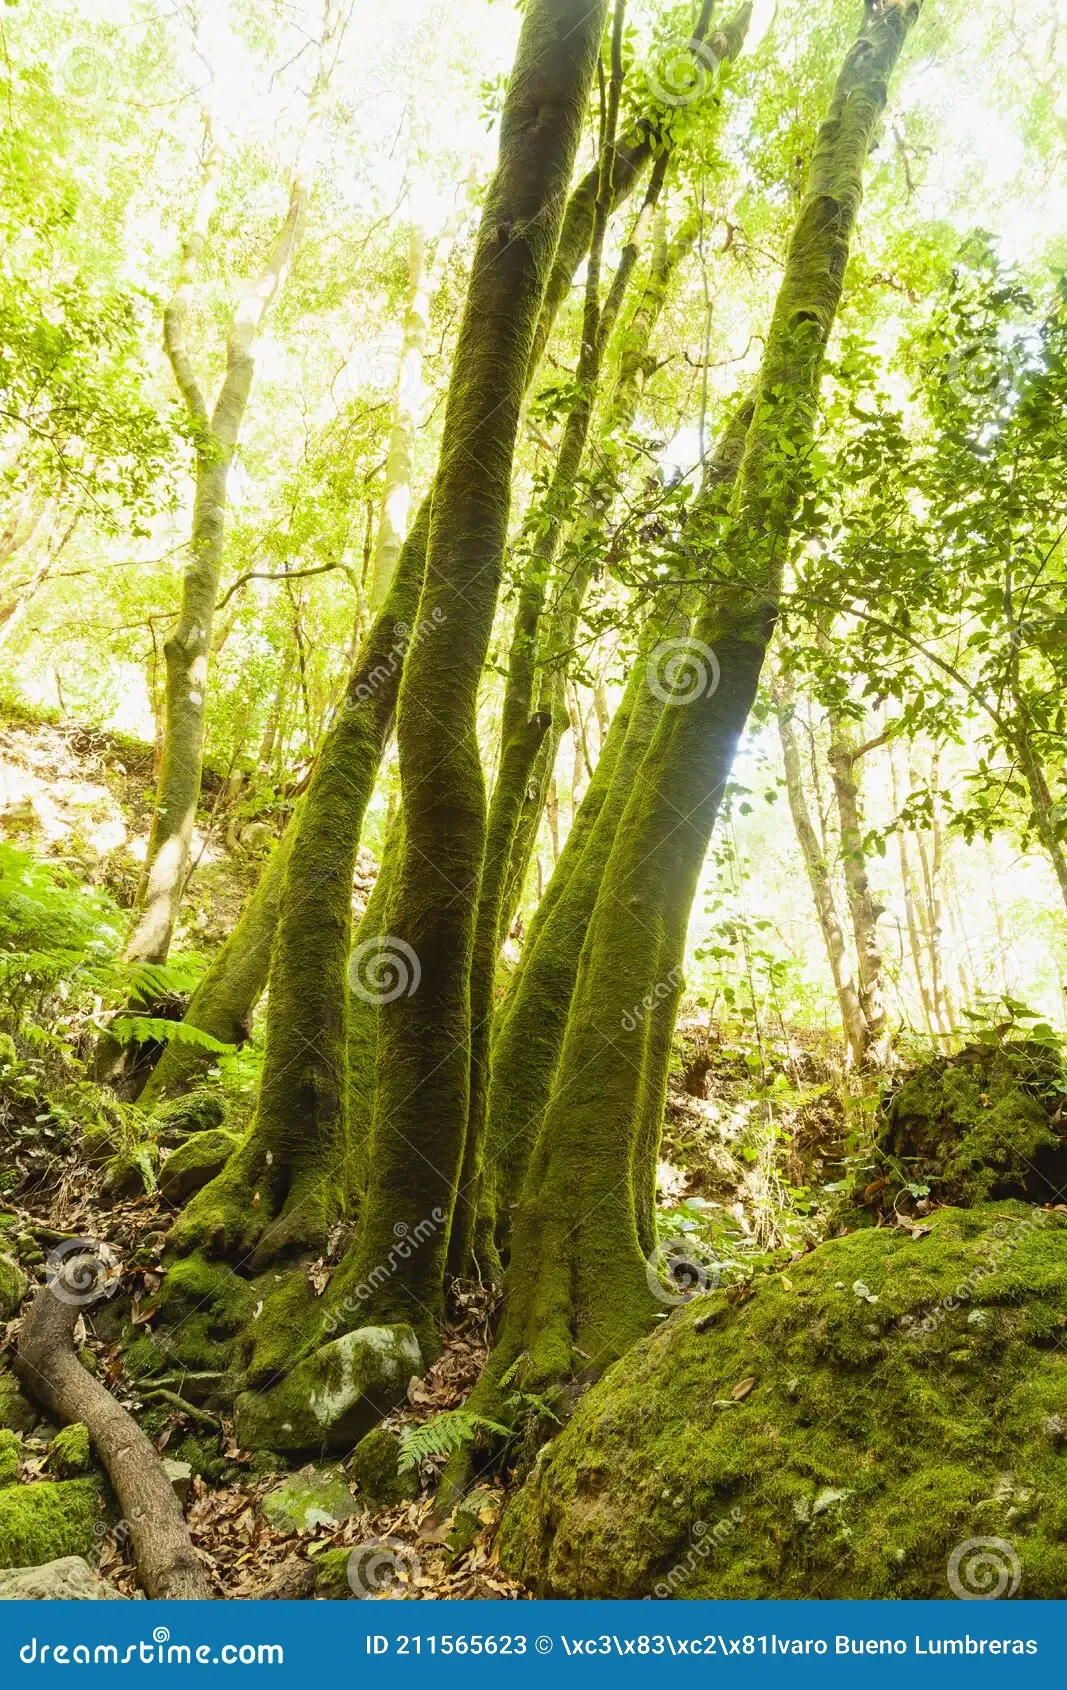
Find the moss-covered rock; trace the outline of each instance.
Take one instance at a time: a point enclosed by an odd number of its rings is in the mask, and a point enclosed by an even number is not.
[[[225,1125],[229,1111],[228,1101],[220,1091],[202,1086],[172,1101],[160,1104],[152,1113],[153,1129],[162,1142],[177,1142],[190,1136],[219,1129]]]
[[[238,1351],[247,1385],[255,1389],[265,1388],[281,1378],[303,1351],[308,1350],[308,1336],[319,1329],[322,1317],[321,1305],[304,1271],[298,1268],[280,1275],[269,1271],[256,1281],[257,1296],[262,1305],[256,1318],[244,1331]]]
[[[16,1483],[21,1452],[21,1442],[14,1432],[7,1429],[0,1429],[0,1487]]]
[[[16,1261],[0,1253],[0,1322],[6,1322],[16,1315],[28,1288],[28,1279]]]
[[[91,1467],[91,1454],[88,1428],[82,1423],[73,1423],[60,1430],[50,1444],[46,1464],[49,1472],[54,1478],[67,1479],[85,1475]]]
[[[349,1476],[356,1484],[361,1495],[372,1508],[392,1506],[413,1498],[419,1490],[418,1474],[414,1468],[403,1471],[399,1469],[400,1439],[380,1426],[371,1429],[357,1444],[349,1463]]]
[[[1009,1197],[1054,1204],[1067,1183],[1067,1128],[1059,1119],[1067,1078],[1056,1052],[1035,1041],[1017,1040],[1004,1043],[976,1043],[951,1056],[934,1056],[906,1074],[888,1098],[878,1145],[892,1192],[903,1180],[928,1184],[936,1201],[964,1205]]]
[[[163,1198],[180,1205],[219,1174],[240,1141],[240,1135],[223,1128],[190,1134],[165,1160],[159,1175],[159,1188]]]
[[[5,1428],[20,1434],[26,1434],[32,1430],[39,1417],[35,1407],[22,1392],[15,1377],[8,1370],[0,1369],[0,1428]]]
[[[754,1285],[695,1299],[621,1360],[582,1400],[567,1428],[544,1451],[504,1521],[501,1560],[540,1597],[667,1597],[948,1597],[952,1552],[975,1537],[1004,1539],[1003,1559],[1024,1597],[1060,1597],[1067,1586],[1067,1356],[1060,1342],[1067,1319],[1067,1216],[1007,1203],[936,1211],[922,1227],[865,1229],[822,1245],[795,1265]]]
[[[24,1570],[0,1570],[0,1600],[126,1600],[119,1591],[113,1589],[92,1570],[85,1560],[79,1557],[67,1557]]]
[[[7,1487],[0,1491],[0,1566],[9,1568],[35,1566],[61,1557],[90,1554],[99,1541],[100,1503],[100,1488],[94,1479],[73,1479],[60,1482],[42,1482]]]
[[[155,1190],[158,1153],[154,1144],[146,1142],[125,1147],[105,1163],[102,1187],[111,1198],[120,1199],[135,1197]]]
[[[235,1401],[235,1422],[238,1439],[243,1448],[305,1452],[346,1449],[404,1397],[410,1377],[421,1370],[422,1362],[418,1344],[411,1326],[362,1327],[325,1345],[297,1365],[279,1383],[263,1393],[244,1392]]]
[[[358,1511],[343,1470],[339,1466],[317,1467],[310,1466],[290,1476],[263,1498],[260,1506],[263,1516],[274,1530],[287,1533],[305,1531],[321,1526],[334,1528]]]
[[[229,1367],[235,1338],[250,1319],[257,1299],[254,1287],[224,1263],[211,1261],[198,1254],[170,1262],[159,1295],[159,1316],[154,1333],[141,1354],[133,1358],[133,1368],[141,1376],[175,1362],[193,1372],[225,1371]],[[127,1368],[131,1367],[132,1346],[126,1357]]]

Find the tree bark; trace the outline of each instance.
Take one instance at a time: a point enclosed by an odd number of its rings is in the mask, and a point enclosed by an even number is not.
[[[61,1294],[57,1296],[51,1283],[38,1289],[19,1335],[16,1372],[33,1395],[61,1421],[83,1423],[112,1482],[131,1535],[139,1574],[149,1597],[170,1600],[210,1600],[215,1595],[190,1539],[182,1512],[158,1453],[127,1410],[79,1362],[74,1347],[74,1328],[85,1300],[77,1279],[80,1258],[67,1261],[57,1283]]]

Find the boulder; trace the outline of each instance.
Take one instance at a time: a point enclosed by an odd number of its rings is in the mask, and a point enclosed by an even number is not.
[[[22,1485],[9,1485],[0,1490],[0,1567],[33,1567],[60,1557],[90,1554],[98,1543],[102,1516],[99,1505],[100,1487],[94,1478],[81,1478],[55,1482],[45,1481]]]
[[[0,1569],[0,1600],[127,1600],[121,1594],[103,1581],[80,1556],[68,1556],[37,1566],[12,1569]]]
[[[72,1423],[58,1432],[51,1442],[46,1460],[47,1470],[52,1477],[64,1479],[82,1476],[89,1471],[91,1464],[90,1440],[87,1427],[79,1423]]]
[[[278,1384],[263,1392],[243,1392],[235,1401],[235,1430],[242,1448],[302,1452],[346,1449],[403,1399],[411,1376],[423,1368],[417,1339],[410,1325],[396,1325],[360,1328],[328,1343],[297,1364]]]
[[[153,1128],[157,1137],[164,1143],[176,1143],[192,1135],[214,1130],[224,1126],[230,1108],[222,1093],[202,1086],[172,1101],[159,1104],[152,1112]]]
[[[218,1175],[241,1141],[240,1135],[223,1128],[191,1134],[168,1156],[159,1173],[158,1182],[161,1195],[170,1202],[180,1206]]]
[[[0,1253],[0,1322],[6,1322],[16,1315],[28,1289],[28,1280],[18,1263],[8,1256]]]
[[[173,1491],[184,1510],[192,1489],[193,1467],[189,1462],[165,1457],[163,1463],[164,1470]]]
[[[0,1367],[0,1427],[22,1434],[30,1432],[38,1422],[38,1413],[28,1398],[22,1393],[16,1380],[12,1374]]]
[[[17,1483],[19,1465],[21,1454],[21,1442],[14,1432],[7,1429],[0,1429],[0,1487]]]
[[[869,1227],[824,1243],[781,1272],[693,1299],[620,1361],[581,1399],[567,1427],[543,1451],[503,1522],[500,1560],[540,1598],[936,1598],[980,1594],[1057,1597],[1067,1588],[1067,1374],[1062,1343],[1067,1316],[1067,1216],[1007,1200],[970,1209],[943,1208],[910,1225]]]
[[[333,1529],[359,1510],[352,1496],[343,1470],[338,1466],[309,1466],[290,1476],[261,1500],[260,1509],[268,1523],[275,1531],[288,1533],[310,1530],[321,1525]]]
[[[413,1468],[401,1472],[399,1468],[400,1442],[398,1437],[379,1426],[371,1429],[357,1444],[349,1464],[349,1476],[356,1484],[361,1495],[373,1509],[392,1506],[413,1498],[419,1492],[418,1472]]]

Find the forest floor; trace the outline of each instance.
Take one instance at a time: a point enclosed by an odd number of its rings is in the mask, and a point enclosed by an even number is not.
[[[813,1192],[843,1153],[844,1114],[837,1052],[802,1031],[710,1026],[707,1014],[693,1013],[680,1022],[670,1078],[659,1185],[663,1224],[717,1257],[756,1268],[772,1254],[800,1254],[816,1240],[809,1212]],[[373,1512],[350,1492],[351,1513],[297,1532],[274,1529],[262,1506],[290,1470],[239,1450],[229,1420],[197,1410],[153,1406],[148,1425],[159,1452],[179,1456],[190,1439],[212,1444],[211,1476],[192,1474],[185,1507],[191,1534],[221,1597],[280,1595],[308,1592],[308,1566],[327,1551],[389,1541],[399,1575],[388,1594],[406,1598],[517,1599],[526,1594],[497,1564],[495,1537],[508,1493],[499,1476],[479,1475],[478,1515],[460,1535],[435,1513],[435,1490],[444,1458],[424,1460],[416,1498]],[[177,1211],[155,1190],[122,1197],[107,1193],[104,1170],[87,1159],[80,1136],[51,1103],[81,1085],[93,1027],[72,1022],[0,1079],[0,1228],[32,1280],[53,1245],[73,1236],[106,1240],[117,1256],[115,1295],[135,1328],[151,1331],[167,1233]],[[104,887],[124,908],[131,905],[151,812],[152,748],[70,726],[9,719],[0,723],[0,838],[60,861],[85,885]],[[426,1375],[410,1382],[407,1400],[384,1424],[395,1433],[463,1405],[489,1352],[495,1297],[482,1285],[455,1285],[441,1354]],[[219,782],[202,809],[202,854],[185,910],[185,944],[207,953],[225,936],[255,875],[261,841],[244,848],[217,809]],[[82,1315],[82,1359],[138,1418],[148,1406],[124,1364],[122,1344],[97,1332],[89,1308]],[[41,1420],[23,1439],[21,1479],[41,1476],[55,1429]],[[126,1594],[137,1594],[137,1570],[108,1536],[97,1570]],[[11,1360],[19,1322],[0,1328],[0,1369]],[[251,1099],[245,1093],[233,1113],[242,1115]]]

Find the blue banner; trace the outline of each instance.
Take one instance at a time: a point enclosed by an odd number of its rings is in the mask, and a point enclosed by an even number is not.
[[[303,1685],[329,1674],[374,1690],[501,1684],[592,1686],[718,1684],[730,1687],[883,1684],[1037,1685],[1063,1680],[1067,1603],[1019,1601],[839,1602],[420,1602],[378,1600],[362,1602],[0,1602],[0,1686],[47,1684],[81,1678],[160,1685],[204,1674],[226,1682],[227,1672],[275,1686]]]

